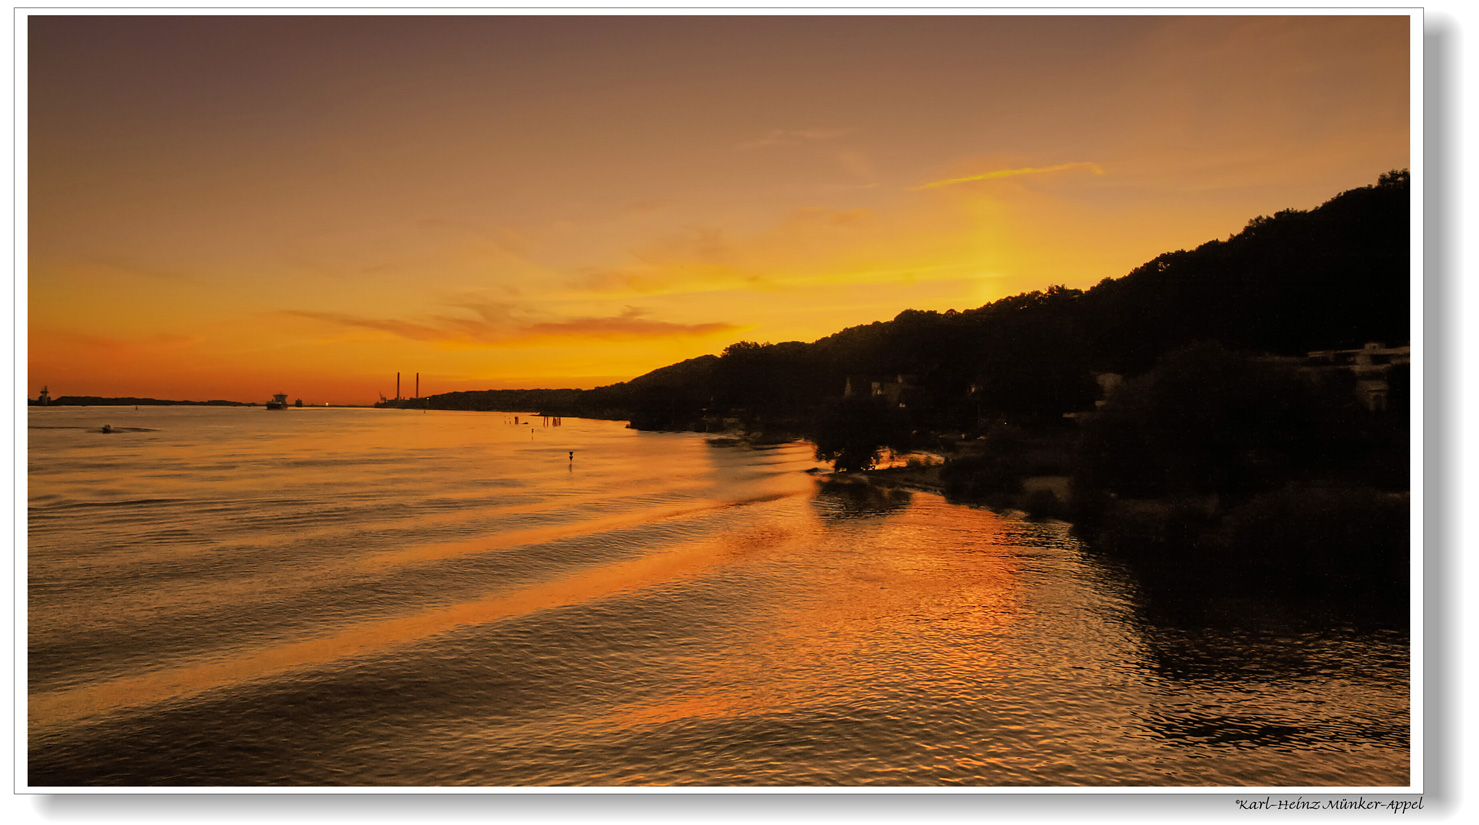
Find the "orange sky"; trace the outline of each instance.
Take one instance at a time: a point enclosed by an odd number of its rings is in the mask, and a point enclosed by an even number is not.
[[[1057,282],[1085,288],[1165,252],[1236,233],[1252,216],[1311,206],[1409,163],[1408,17],[32,17],[28,42],[29,392],[262,401],[279,390],[308,403],[368,403],[419,371],[422,391],[606,384],[740,341],[806,341],[909,309],[962,309]]]

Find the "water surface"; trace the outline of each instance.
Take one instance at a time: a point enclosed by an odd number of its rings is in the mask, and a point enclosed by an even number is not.
[[[30,786],[578,785],[1389,786],[1408,784],[1408,637],[1403,630],[1314,611],[1246,602],[1184,616],[1148,606],[1130,574],[1086,551],[1061,522],[1036,523],[948,503],[934,495],[821,482],[805,444],[753,449],[692,434],[635,433],[619,423],[566,419],[557,427],[511,414],[320,409],[51,407],[30,409],[28,586]]]

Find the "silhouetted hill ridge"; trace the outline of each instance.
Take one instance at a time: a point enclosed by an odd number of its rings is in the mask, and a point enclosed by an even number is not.
[[[634,427],[683,428],[733,415],[748,423],[800,422],[842,394],[847,375],[908,376],[911,413],[920,427],[962,427],[984,416],[1048,420],[1091,405],[1098,390],[1091,377],[1098,372],[1141,374],[1163,354],[1197,341],[1213,341],[1233,349],[1276,354],[1356,347],[1370,340],[1396,345],[1410,341],[1410,185],[1406,170],[1383,174],[1377,184],[1343,192],[1317,208],[1257,217],[1230,238],[1158,255],[1120,278],[1106,278],[1088,291],[1057,286],[1011,296],[965,311],[902,310],[894,319],[846,328],[811,343],[734,343],[720,356],[706,355],[664,367],[625,382],[589,390],[484,391],[430,397],[432,409],[456,402],[458,409],[539,409],[563,414],[632,419]]]

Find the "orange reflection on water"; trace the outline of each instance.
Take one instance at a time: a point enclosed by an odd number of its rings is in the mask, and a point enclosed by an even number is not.
[[[650,727],[668,723],[699,719],[713,719],[748,715],[762,712],[768,708],[774,707],[774,703],[759,696],[729,693],[711,693],[703,695],[686,697],[660,703],[634,706],[628,708],[609,719],[605,729],[612,731]]]
[[[811,479],[788,476],[762,484],[734,500],[713,499],[664,510],[615,515],[378,555],[356,564],[388,567],[654,523],[728,507],[764,506],[764,517],[742,529],[728,529],[661,549],[648,548],[642,558],[607,563],[516,591],[398,617],[360,623],[327,635],[255,650],[227,652],[179,666],[30,696],[30,728],[33,735],[207,693],[384,652],[456,630],[557,608],[585,604],[739,566],[755,565],[780,582],[777,593],[762,593],[744,617],[716,617],[729,639],[721,655],[699,662],[697,678],[673,685],[667,694],[603,710],[591,722],[601,730],[643,729],[682,721],[793,712],[837,702],[839,692],[864,705],[878,697],[869,686],[929,684],[936,697],[982,700],[987,674],[997,669],[994,639],[1010,631],[1021,609],[1016,561],[995,545],[1001,521],[993,514],[949,506],[936,496],[908,494],[834,501],[825,487],[816,499],[794,496],[813,487]]]
[[[869,684],[883,691],[907,683],[929,684],[933,696],[962,701],[991,701],[985,686],[996,683],[989,675],[1012,666],[992,657],[1001,647],[997,639],[1009,633],[1023,611],[1017,560],[992,545],[1001,520],[991,513],[948,506],[937,496],[921,495],[891,516],[837,524],[813,524],[813,530],[856,529],[855,541],[811,544],[797,553],[797,570],[806,574],[804,592],[773,605],[765,615],[749,617],[729,656],[714,660],[693,681],[711,688],[701,695],[685,692],[615,709],[602,722],[605,731],[630,730],[692,720],[798,712],[835,705],[841,697],[865,702]],[[953,536],[963,543],[943,548],[938,542]]]
[[[143,707],[242,684],[258,679],[416,642],[441,633],[554,608],[591,602],[618,593],[642,589],[680,578],[697,575],[714,566],[784,551],[792,537],[784,530],[772,529],[756,534],[728,534],[680,545],[670,550],[625,562],[610,564],[525,589],[413,615],[355,625],[333,635],[291,643],[200,664],[30,696],[30,717],[32,732],[129,709]]]
[[[375,553],[360,560],[359,567],[378,570],[396,566],[447,559],[522,546],[540,544],[579,536],[647,526],[700,514],[723,508],[765,503],[782,499],[796,493],[782,492],[756,496],[740,500],[711,499],[693,504],[663,510],[613,514],[541,527],[508,531],[463,541],[419,545],[402,550]],[[550,509],[547,502],[500,512],[540,512]]]

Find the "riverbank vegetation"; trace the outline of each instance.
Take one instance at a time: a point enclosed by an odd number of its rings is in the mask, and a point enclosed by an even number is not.
[[[1107,278],[1089,290],[1052,286],[960,312],[904,311],[891,321],[853,327],[811,343],[741,343],[619,384],[590,390],[538,390],[453,393],[415,401],[433,409],[520,409],[559,415],[628,419],[634,428],[744,433],[765,439],[807,437],[838,472],[868,472],[884,454],[919,449],[948,460],[928,474],[952,498],[1071,520],[1093,546],[1204,582],[1352,591],[1406,580],[1410,377],[1405,360],[1386,353],[1409,342],[1410,191],[1407,171],[1395,171],[1309,211],[1289,210],[1254,219],[1230,238],[1160,255],[1120,278]],[[1379,398],[1369,377],[1336,357],[1365,347],[1381,364]],[[1310,360],[1316,350],[1329,354],[1328,364]],[[903,479],[908,469],[883,471]]]
[[[1168,353],[1150,372],[1121,387],[1083,428],[1073,465],[1069,511],[1076,530],[1095,546],[1130,559],[1155,576],[1185,578],[1218,588],[1256,588],[1313,597],[1360,597],[1387,604],[1405,599],[1409,541],[1409,435],[1406,397],[1390,398],[1395,409],[1374,410],[1360,404],[1352,373],[1342,370],[1307,372],[1208,343]]]

